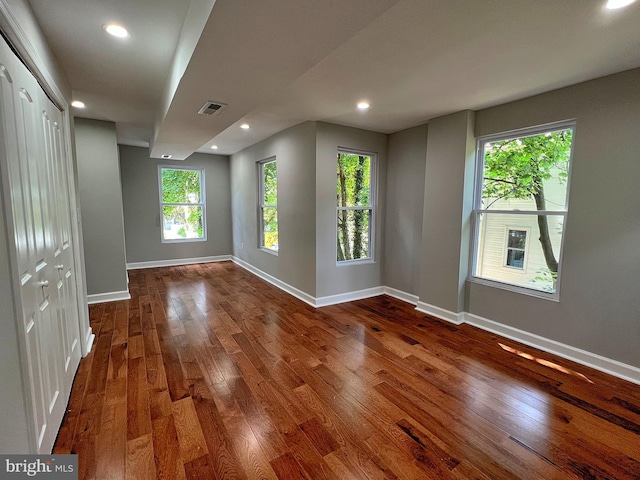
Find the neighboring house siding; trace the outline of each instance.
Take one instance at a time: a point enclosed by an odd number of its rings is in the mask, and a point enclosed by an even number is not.
[[[540,235],[536,215],[486,214],[485,219],[480,226],[477,268],[476,274],[481,277],[514,284],[535,286],[534,278],[541,276],[547,267],[539,239]],[[523,269],[506,266],[507,238],[509,229],[522,230],[527,232],[526,250]],[[531,211],[536,209],[534,199],[512,199],[510,200],[498,200],[492,205],[491,210],[511,210]],[[566,186],[560,184],[555,178],[545,182],[545,193],[548,205],[564,205],[564,197]],[[548,220],[550,236],[557,261],[562,239],[561,231],[563,219],[561,216],[549,216]]]

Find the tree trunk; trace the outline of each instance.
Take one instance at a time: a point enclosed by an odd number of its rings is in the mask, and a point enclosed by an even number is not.
[[[350,254],[350,242],[347,221],[347,210],[341,210],[339,215],[338,226],[339,230],[342,234],[342,245],[340,241],[340,233],[338,236],[338,260],[349,260],[352,258]],[[341,199],[340,206],[346,206],[347,201],[346,180],[343,168],[339,161],[339,179],[341,187],[340,198]],[[342,253],[342,259],[339,258]]]
[[[547,266],[552,273],[556,274],[558,270],[558,263],[555,257],[549,233],[548,216],[544,215],[538,215],[537,220],[540,234],[539,241],[540,241]],[[544,189],[541,180],[537,180],[538,186],[538,193],[534,193],[533,196],[536,204],[537,210],[545,210],[545,202]]]
[[[358,259],[362,257],[363,246],[362,239],[364,210],[354,210],[354,229],[353,252],[353,258]],[[355,177],[354,198],[354,204],[359,207],[360,199],[364,182],[364,177],[365,157],[359,156],[358,166]]]

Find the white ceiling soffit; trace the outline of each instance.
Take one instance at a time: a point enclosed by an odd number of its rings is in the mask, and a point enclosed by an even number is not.
[[[175,159],[184,159],[261,104],[270,100],[333,51],[400,0],[280,0],[258,1],[217,0],[185,72],[176,90],[164,119],[156,125],[155,140],[150,154],[154,157],[169,154]],[[213,117],[200,116],[197,112],[208,99],[228,104],[223,114]]]
[[[186,15],[172,61],[170,70],[166,81],[161,100],[154,123],[153,137],[150,141],[152,149],[161,125],[165,118],[174,96],[182,78],[187,68],[201,36],[204,28],[207,23],[216,0],[192,0]]]
[[[353,36],[294,81],[287,84],[201,148],[201,152],[211,152],[209,145],[216,144],[220,153],[233,153],[303,120],[318,120],[387,133],[391,133],[423,123],[431,118],[466,109],[481,109],[640,66],[640,2],[627,9],[612,11],[604,9],[605,1],[557,0],[520,1],[506,0],[465,1],[437,0],[403,0]],[[354,107],[361,98],[369,101],[372,107],[364,113]],[[243,121],[253,125],[249,132],[241,131],[238,127]]]

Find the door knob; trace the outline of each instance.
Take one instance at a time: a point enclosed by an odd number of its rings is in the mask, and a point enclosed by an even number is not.
[[[36,281],[35,284],[36,286],[43,287],[48,287],[49,285],[49,281],[47,280],[43,280],[45,281]]]
[[[56,265],[55,268],[59,270],[63,270],[64,269],[64,265],[60,264],[61,265]]]

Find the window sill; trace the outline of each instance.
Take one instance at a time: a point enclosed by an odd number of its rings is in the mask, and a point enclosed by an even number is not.
[[[367,258],[363,259],[339,261],[336,262],[336,266],[340,266],[338,267],[345,266],[355,265],[368,264],[375,264],[376,262],[371,258]]]
[[[278,256],[278,251],[274,250],[264,247],[259,247],[259,250],[272,255],[277,256]]]
[[[199,242],[206,242],[208,238],[204,237],[206,238],[196,238],[174,239],[161,239],[161,243],[164,244],[184,243]]]
[[[492,280],[472,276],[467,279],[470,283],[474,283],[512,292],[556,302],[560,302],[559,293],[559,287],[556,288],[556,292],[552,293],[537,290]]]

